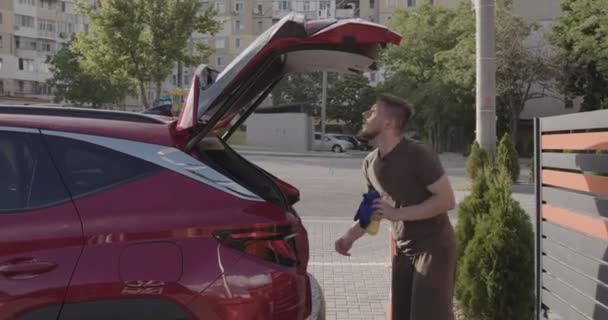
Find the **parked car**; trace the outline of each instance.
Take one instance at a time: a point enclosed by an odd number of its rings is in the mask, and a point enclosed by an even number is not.
[[[332,151],[337,153],[341,153],[354,148],[353,144],[347,141],[339,139],[329,134],[324,135],[321,133],[314,133],[313,149],[319,151]]]
[[[346,134],[335,134],[331,133],[333,134],[328,134],[328,135],[344,141],[350,142],[353,146],[353,149],[358,150],[365,150],[363,144],[355,137],[357,136]]]
[[[304,22],[301,16],[290,14],[273,25],[218,75],[203,65],[196,69],[187,98],[178,119],[139,113],[42,107],[0,106],[0,301],[0,319],[111,319],[116,320],[139,319],[324,319],[323,291],[308,272],[309,246],[307,233],[293,205],[300,199],[297,189],[243,158],[225,142],[264,99],[279,80],[287,73],[322,68],[338,71],[366,71],[372,65],[380,46],[400,42],[400,36],[382,26],[358,20]],[[220,129],[226,132],[221,138],[215,132]]]

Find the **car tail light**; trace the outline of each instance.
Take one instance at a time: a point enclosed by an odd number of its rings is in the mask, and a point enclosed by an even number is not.
[[[260,227],[245,229],[221,230],[213,231],[213,236],[223,244],[230,247],[244,252],[250,255],[285,266],[295,267],[299,264],[296,247],[295,238],[296,234],[292,232],[292,228],[289,224],[280,226]]]

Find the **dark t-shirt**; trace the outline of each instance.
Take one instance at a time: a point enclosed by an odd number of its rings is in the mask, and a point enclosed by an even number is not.
[[[381,157],[378,150],[371,152],[366,158],[363,165],[363,169],[368,185],[368,189],[379,191],[384,199],[396,207],[403,207],[420,204],[426,200],[433,194],[426,188],[443,176],[445,172],[436,153],[427,146],[404,138],[392,151]],[[392,231],[395,238],[397,248],[407,254],[417,254],[438,246],[452,244],[454,240],[453,230],[446,212],[425,220],[392,222]]]

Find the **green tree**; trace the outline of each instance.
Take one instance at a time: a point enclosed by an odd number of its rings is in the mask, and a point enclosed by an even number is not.
[[[496,14],[496,73],[497,115],[499,119],[497,130],[500,134],[508,131],[516,142],[520,116],[526,103],[531,100],[545,97],[550,90],[551,82],[555,75],[555,68],[546,49],[545,37],[538,37],[536,43],[525,43],[532,32],[539,30],[536,25],[527,23],[520,17],[513,13],[511,0],[498,0]],[[450,26],[460,34],[459,41],[452,49],[442,53],[438,57],[438,61],[444,65],[446,70],[443,74],[451,82],[460,84],[456,87],[470,90],[470,94],[475,95],[476,68],[475,63],[475,18],[469,2],[465,1],[456,10],[458,17]]]
[[[418,130],[439,150],[443,149],[450,131],[454,127],[467,127],[468,131],[473,131],[474,119],[474,90],[470,87],[463,87],[461,82],[457,82],[448,75],[445,60],[440,59],[456,47],[461,39],[465,35],[463,25],[458,19],[459,11],[436,6],[422,5],[411,11],[398,11],[391,21],[391,27],[401,34],[407,35],[401,45],[389,47],[384,53],[382,62],[388,68],[388,78],[380,88],[381,91],[388,92],[404,97],[416,106],[417,114],[413,121],[412,126]]]
[[[501,168],[505,170],[509,175],[515,184],[518,180],[520,172],[519,156],[514,143],[508,133],[505,133],[501,139],[497,148],[496,165]]]
[[[78,60],[80,56],[72,50],[70,50],[70,43],[54,55],[49,57],[47,62],[50,64],[50,70],[52,74],[52,78],[48,80],[48,84],[52,88],[54,95],[54,101],[57,103],[64,101],[75,104],[79,106],[89,106],[93,108],[98,108],[107,103],[117,103],[123,100],[132,90],[132,84],[126,79],[111,79],[98,75],[87,73],[80,67]]]
[[[370,108],[374,102],[376,96],[374,88],[369,85],[368,79],[361,75],[347,75],[339,78],[334,82],[328,91],[327,110],[327,117],[331,119],[344,121],[346,124],[346,128],[350,133],[355,133],[361,128],[362,122],[362,113]]]
[[[555,70],[552,66],[547,44],[543,33],[534,43],[525,43],[532,32],[540,32],[538,25],[526,23],[521,17],[513,14],[512,0],[498,1],[496,31],[496,77],[497,111],[503,123],[509,125],[498,132],[500,133],[508,132],[514,141],[517,141],[520,116],[527,102],[545,97],[552,88]]]
[[[511,199],[511,180],[507,172],[502,169],[490,182],[490,190],[488,196],[488,202],[490,206],[489,214],[482,217],[480,222],[476,225],[473,238],[466,247],[464,257],[458,273],[457,286],[457,294],[467,317],[482,320],[499,320],[522,319],[531,320],[534,312],[534,269],[533,234],[532,227],[529,217],[515,200]]]
[[[214,18],[216,13],[211,9],[202,10],[200,1],[196,0],[97,0],[97,8],[80,3],[80,9],[90,22],[90,34],[81,33],[77,35],[74,44],[74,49],[82,55],[80,62],[85,71],[111,79],[131,79],[137,83],[143,103],[146,108],[150,107],[145,91],[146,85],[150,82],[156,83],[156,99],[160,97],[160,83],[166,79],[176,62],[191,64],[200,63],[209,53],[209,49],[202,44],[196,44],[196,50],[188,51],[188,41],[193,32],[213,34],[220,28]]]
[[[551,41],[556,48],[556,59],[559,63],[562,71],[559,78],[559,86],[563,94],[569,99],[577,97],[583,97],[582,111],[608,108],[608,70],[608,28],[605,23],[608,19],[608,0],[561,0],[561,14],[558,18],[551,35]]]
[[[289,74],[276,85],[272,92],[272,101],[274,105],[279,105],[293,103],[301,103],[315,107],[320,106],[322,85],[322,72],[309,72],[307,73],[299,73]]]

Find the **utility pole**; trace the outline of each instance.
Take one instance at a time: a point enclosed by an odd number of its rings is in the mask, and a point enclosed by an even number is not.
[[[476,12],[476,122],[476,139],[482,147],[493,157],[496,152],[496,73],[495,44],[495,0],[474,0]]]
[[[325,124],[326,120],[326,110],[327,90],[327,72],[323,70],[322,75],[323,73],[322,88],[322,96],[321,123],[321,132],[324,138],[324,136],[326,132]]]

